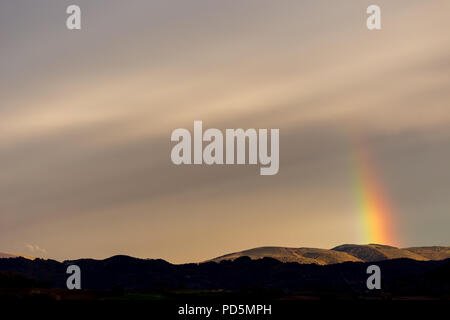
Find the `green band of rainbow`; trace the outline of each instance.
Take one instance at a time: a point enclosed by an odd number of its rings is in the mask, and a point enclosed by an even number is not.
[[[355,175],[356,181],[355,185],[358,204],[358,214],[361,220],[362,228],[361,232],[364,243],[373,243],[394,245],[398,243],[393,231],[394,219],[388,204],[389,203],[378,180],[378,175],[366,149],[360,146],[356,150],[356,173]]]

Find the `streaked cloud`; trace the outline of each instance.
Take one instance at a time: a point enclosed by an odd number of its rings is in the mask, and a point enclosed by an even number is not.
[[[379,1],[383,11],[383,31],[368,33],[363,18],[367,1],[349,1],[342,5],[329,1],[315,3],[295,1],[244,1],[238,4],[204,1],[136,1],[126,8],[118,1],[80,2],[85,20],[81,33],[68,33],[58,16],[65,6],[48,0],[38,3],[5,1],[2,5],[0,24],[2,49],[0,85],[0,160],[2,171],[0,182],[0,241],[11,244],[9,251],[18,251],[25,241],[32,243],[37,236],[56,258],[99,257],[120,253],[149,257],[161,257],[176,262],[206,259],[223,253],[259,245],[278,245],[329,247],[342,242],[358,242],[352,191],[350,155],[354,136],[365,140],[373,153],[400,220],[405,221],[400,232],[405,245],[448,244],[448,232],[440,226],[448,224],[448,169],[450,137],[450,43],[445,32],[450,26],[446,13],[450,4],[445,1]],[[192,129],[193,120],[202,120],[205,127],[230,128],[280,128],[280,173],[270,179],[261,179],[255,167],[174,167],[170,161],[170,132],[177,127]],[[39,20],[29,12],[41,12]],[[25,22],[19,27],[16,22],[20,17]],[[424,222],[424,210],[430,219]],[[321,228],[327,232],[311,232]]]
[[[26,248],[31,252],[35,254],[47,254],[47,250],[38,246],[39,245],[25,244]]]

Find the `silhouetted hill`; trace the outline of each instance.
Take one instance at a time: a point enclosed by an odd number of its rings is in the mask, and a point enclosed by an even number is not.
[[[29,259],[33,259],[36,258],[28,255],[25,255],[9,253],[4,253],[0,252],[0,259],[3,258],[10,258],[23,257]]]
[[[126,256],[116,256],[103,260],[85,259],[61,262],[39,259],[31,260],[19,258],[0,259],[0,272],[14,273],[59,288],[65,288],[67,276],[66,269],[69,264],[77,264],[82,270],[82,289],[109,290],[116,288],[123,288],[123,290],[173,290],[177,289],[202,290],[238,290],[253,288],[252,290],[278,290],[284,294],[292,294],[296,292],[311,292],[315,294],[325,294],[352,295],[368,294],[366,286],[366,268],[372,263],[352,262],[326,265],[289,263],[283,263],[275,259],[267,258],[253,260],[248,257],[241,257],[231,261],[211,262],[196,264],[173,265],[163,260],[154,260],[138,259]],[[408,259],[396,259],[376,262],[382,273],[382,291],[390,294],[417,295],[448,295],[450,259],[438,261],[420,261]]]
[[[39,281],[16,273],[0,272],[0,288],[45,288],[49,287],[49,283],[43,281]]]

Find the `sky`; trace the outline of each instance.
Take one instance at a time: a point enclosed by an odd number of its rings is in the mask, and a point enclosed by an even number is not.
[[[231,252],[261,246],[278,246],[331,248],[342,243],[365,243],[355,188],[355,152],[361,144],[371,157],[371,166],[388,204],[393,246],[450,245],[450,169],[450,36],[449,1],[388,0],[366,1],[275,1],[263,0],[221,1],[199,0],[137,1],[44,1],[5,0],[0,5],[0,250],[61,260],[85,257],[103,258],[118,254],[147,258],[160,258],[176,263],[201,261]],[[280,128],[280,170],[276,176],[260,176],[258,166],[175,166],[170,160],[172,130],[180,127],[193,131],[193,120],[203,120],[203,128]],[[366,27],[366,7],[375,2],[382,8],[382,30],[370,32]],[[66,30],[66,6],[78,3],[82,13],[82,30]]]

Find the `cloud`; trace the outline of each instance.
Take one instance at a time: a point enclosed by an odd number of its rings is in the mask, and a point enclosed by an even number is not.
[[[208,14],[204,15],[204,1],[193,1],[185,11],[168,3],[140,1],[129,9],[100,0],[95,8],[82,6],[93,19],[88,32],[68,33],[55,16],[64,11],[53,5],[44,6],[48,15],[38,23],[24,17],[11,19],[11,10],[23,14],[34,11],[9,3],[8,16],[1,20],[2,48],[0,87],[0,146],[2,214],[0,218],[0,242],[18,241],[18,246],[23,246],[23,239],[38,239],[48,244],[53,257],[111,255],[119,250],[141,256],[164,257],[179,261],[203,260],[222,251],[267,244],[331,246],[352,230],[353,172],[351,153],[354,135],[368,144],[383,182],[405,221],[405,233],[418,244],[449,238],[444,228],[449,219],[444,210],[449,205],[450,115],[448,104],[450,97],[450,45],[443,30],[450,25],[445,13],[450,4],[442,0],[432,4],[379,0],[385,13],[382,32],[367,32],[364,19],[365,9],[361,1],[350,1],[344,6],[333,4],[304,4],[295,0],[275,8],[271,1],[245,2],[237,7],[223,3],[207,6]],[[261,179],[255,166],[174,166],[170,160],[170,133],[177,128],[192,128],[193,120],[203,120],[204,128],[280,128],[280,173],[269,179]],[[327,216],[329,226],[343,226],[325,236],[312,232]],[[38,254],[47,252],[37,245],[27,244],[28,251]],[[222,239],[222,248],[217,244],[202,244],[207,237]],[[430,212],[427,216],[430,231],[423,231],[423,212]],[[229,237],[229,232],[239,225],[242,229],[241,236]],[[79,227],[87,233],[79,240]],[[143,13],[147,19],[137,19],[135,15]],[[117,18],[128,23],[116,25]]]
[[[38,246],[39,245],[26,244],[25,245],[30,252],[43,254],[47,254],[47,250]]]

